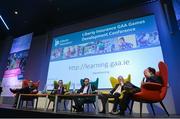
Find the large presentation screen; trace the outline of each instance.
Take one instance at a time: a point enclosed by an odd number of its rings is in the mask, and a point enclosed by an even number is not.
[[[145,68],[149,67],[153,67],[158,70],[158,62],[163,61],[163,57],[159,39],[159,34],[157,28],[155,17],[154,15],[144,16],[145,17],[136,18],[116,23],[89,29],[82,31],[64,35],[58,36],[53,39],[50,59],[48,75],[47,80],[47,89],[53,89],[53,80],[63,80],[66,84],[66,82],[71,81],[71,87],[80,88],[80,79],[87,77],[92,81],[94,81],[99,77],[99,83],[98,88],[112,88],[109,78],[112,76],[115,77],[121,76],[126,77],[130,74],[132,78],[132,83],[139,87],[143,77],[143,72]]]

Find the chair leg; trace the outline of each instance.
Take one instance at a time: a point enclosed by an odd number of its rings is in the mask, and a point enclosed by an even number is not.
[[[128,104],[127,106],[128,110],[131,111],[130,107],[129,106]]]
[[[140,117],[142,117],[142,102],[140,102]]]
[[[73,109],[72,111],[73,100],[71,98],[71,106],[70,110],[72,113]]]
[[[32,107],[34,110],[34,98],[31,102],[32,103]]]
[[[87,104],[87,112],[89,112],[89,104]]]
[[[93,103],[94,109],[96,109],[96,106],[94,102]]]
[[[27,100],[26,103],[26,107],[27,109],[28,102]]]
[[[129,114],[132,114],[133,104],[134,106],[134,100],[132,100],[131,103],[130,111]]]
[[[88,103],[87,102],[87,110],[89,113],[89,109],[90,107]],[[92,105],[93,104],[94,109],[96,109],[95,103],[93,101]]]
[[[36,102],[35,109],[37,109],[38,99],[39,98],[36,98]]]
[[[129,106],[129,103],[125,103],[127,108],[128,108],[129,112],[131,110]]]
[[[66,100],[64,100],[64,106],[65,112],[67,110],[66,107]]]
[[[150,103],[151,109],[152,107],[153,114],[155,117],[155,112],[153,106],[153,105],[154,104]]]
[[[55,101],[53,101],[53,107],[52,111],[54,111],[55,109]],[[56,109],[57,112],[58,110],[58,105],[59,103],[57,101]]]
[[[21,105],[22,103],[21,108],[23,108],[24,100],[22,100],[21,103]]]
[[[19,107],[22,108],[23,104],[23,100],[20,100],[20,104]]]
[[[160,103],[167,115],[169,116],[169,114],[164,105],[162,101],[160,101]]]
[[[50,100],[47,107],[47,109],[48,109],[51,102]]]

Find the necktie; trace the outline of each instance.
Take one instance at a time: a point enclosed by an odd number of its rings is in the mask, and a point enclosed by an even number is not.
[[[58,94],[61,94],[62,92],[62,88],[60,87]]]

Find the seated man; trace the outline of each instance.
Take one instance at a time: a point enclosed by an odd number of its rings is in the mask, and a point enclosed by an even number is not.
[[[48,108],[52,100],[54,103],[55,99],[55,96],[53,95],[58,94],[62,95],[61,94],[63,95],[66,91],[66,90],[63,85],[63,81],[61,80],[59,80],[58,83],[57,87],[55,84],[53,91],[52,89],[51,95],[49,95],[48,99],[49,97],[49,101]],[[61,102],[60,98],[59,100],[58,98],[58,102]],[[54,105],[55,105],[53,102],[53,111],[54,109]]]
[[[127,107],[127,105],[132,98],[132,96],[136,93],[140,91],[140,88],[137,87],[130,83],[126,83],[122,88],[122,90],[126,90],[125,91],[124,95],[122,99],[120,99],[120,106],[121,106],[120,110],[120,114],[124,115],[124,113]],[[146,79],[145,82],[152,82],[161,84],[163,83],[161,77],[157,76],[156,74],[156,70],[154,68],[148,67],[148,68],[144,70],[144,75]],[[144,82],[144,78],[142,82],[143,84]]]
[[[145,78],[144,78],[142,83],[144,83],[144,79],[146,79],[145,82],[152,82],[156,83],[163,84],[163,82],[161,78],[161,77],[156,75],[156,70],[154,68],[150,67],[148,67],[148,68],[144,70],[144,74]]]
[[[119,83],[111,90],[109,95],[112,95],[114,98],[114,104],[113,109],[111,113],[114,114],[119,114],[120,112],[120,115],[124,115],[124,112],[123,111],[119,112],[119,110],[117,110],[118,103],[120,106],[120,109],[122,109],[122,108],[120,104],[121,101],[120,96],[123,99],[128,99],[126,95],[127,95],[127,91],[131,92],[129,90],[129,88],[132,89],[136,90],[137,92],[141,90],[140,89],[132,84],[133,83],[126,81],[128,82],[124,82],[124,79],[121,75],[120,77],[119,75],[118,80]],[[107,96],[103,95],[102,94],[102,98],[100,95],[103,105],[103,111],[101,112],[105,112],[105,102],[107,102]],[[124,104],[123,107],[125,105],[126,108],[130,100],[123,100],[124,102],[122,103]],[[126,97],[123,96],[125,95]]]
[[[89,78],[84,78],[83,83],[84,81],[84,83],[81,88],[77,91],[77,93],[82,94],[89,94],[96,90],[96,87],[94,85],[90,85],[89,80]],[[74,98],[75,106],[73,106],[74,110],[75,108],[77,112],[79,112],[83,111],[82,105],[83,107],[84,102],[87,102],[89,100],[90,101],[94,99],[92,97],[88,97],[86,98]]]
[[[36,92],[37,91],[36,87],[33,86],[33,82],[31,80],[30,82],[29,80],[28,85],[29,86],[18,89],[11,89],[10,87],[10,91],[14,94],[16,94],[14,103],[13,107],[16,107],[19,95],[20,94],[28,94],[32,92]]]
[[[124,78],[121,76],[119,76],[118,79],[118,84],[116,84],[116,86],[111,90],[109,95],[112,95],[114,98],[114,103],[112,113],[114,114],[119,113],[117,111],[117,107],[119,103],[119,98],[121,93],[121,89],[124,83]],[[103,94],[98,97],[101,99],[103,107],[103,109],[101,113],[105,113],[105,105],[108,99],[108,96],[107,95],[103,95]]]
[[[63,81],[61,80],[59,80],[58,83],[57,88],[56,85],[51,93],[52,94],[64,94],[66,90],[63,85]]]

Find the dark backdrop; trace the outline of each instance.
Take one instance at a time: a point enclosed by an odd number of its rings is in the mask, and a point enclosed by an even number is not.
[[[174,101],[177,115],[178,114],[180,114],[180,92],[179,94],[180,76],[179,70],[180,64],[180,46],[179,48],[180,42],[180,33],[178,30],[175,18],[175,16],[172,10],[172,7],[168,7],[168,12],[166,12],[166,5],[165,6],[163,2],[156,1],[156,2],[145,4],[141,6],[134,8],[129,9],[125,11],[118,12],[108,15],[78,23],[77,24],[69,25],[66,27],[58,26],[62,28],[60,28],[52,30],[47,33],[40,36],[34,36],[33,38],[28,60],[27,65],[25,71],[25,77],[27,78],[35,81],[40,80],[40,90],[42,90],[43,89],[47,79],[47,75],[48,69],[51,44],[52,39],[54,36],[64,34],[78,31],[93,27],[99,26],[115,22],[124,21],[122,20],[130,19],[135,17],[139,17],[150,14],[154,14],[156,19],[159,32],[162,49],[165,62],[168,64],[169,74],[169,84],[172,90],[172,94]],[[12,41],[10,40],[13,38],[7,38],[3,44],[2,50],[0,55],[0,77],[2,77],[2,75],[4,68],[6,64],[7,58]],[[166,4],[168,5],[168,6],[172,4],[170,3]],[[171,16],[169,18],[169,20],[167,16]],[[168,13],[168,15],[165,14]]]

